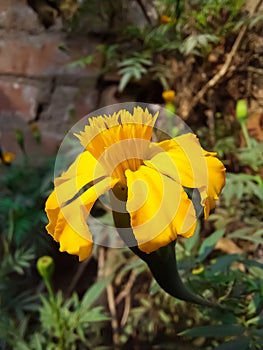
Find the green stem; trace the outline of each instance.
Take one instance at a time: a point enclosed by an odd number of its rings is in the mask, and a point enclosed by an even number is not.
[[[55,298],[55,297],[50,281],[48,278],[43,278],[45,284],[49,294],[50,301],[54,302]]]
[[[251,149],[252,147],[250,138],[248,134],[247,128],[246,127],[246,123],[242,121],[240,124],[241,124],[241,128],[246,142],[248,148]]]
[[[206,300],[190,291],[183,283],[178,272],[175,251],[175,241],[166,246],[148,254],[139,249],[131,227],[130,226],[130,217],[128,213],[121,213],[113,211],[113,218],[118,232],[120,236],[130,249],[141,259],[146,262],[158,284],[170,295],[176,298],[205,306],[214,307],[219,306],[207,300]]]

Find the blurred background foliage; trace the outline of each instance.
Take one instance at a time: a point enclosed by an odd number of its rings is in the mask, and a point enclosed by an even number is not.
[[[244,8],[245,0],[183,1],[162,0],[149,2],[137,1],[144,17],[143,25],[131,23],[124,17],[130,2],[125,0],[109,1],[77,0],[57,1],[29,1],[47,27],[51,25],[55,15],[61,15],[67,35],[76,35],[88,26],[101,41],[94,54],[71,63],[72,67],[90,65],[99,53],[103,60],[101,85],[110,79],[118,85],[117,97],[121,99],[126,94],[135,100],[140,97],[134,93],[142,88],[145,92],[143,102],[165,103],[161,96],[163,90],[175,89],[174,110],[183,114],[179,98],[181,94],[187,102],[187,116],[193,109],[195,118],[187,118],[188,125],[197,133],[204,148],[216,151],[227,168],[227,182],[216,209],[206,222],[201,219],[195,234],[191,239],[178,240],[176,248],[181,276],[193,291],[223,305],[223,309],[207,309],[175,300],[160,289],[152,279],[146,265],[127,249],[109,249],[97,247],[91,259],[79,264],[76,258],[59,252],[57,245],[44,231],[47,220],[43,209],[45,200],[52,189],[54,158],[35,162],[23,150],[23,135],[18,132],[17,137],[23,156],[18,159],[5,158],[5,151],[1,150],[0,177],[0,350],[56,350],[128,348],[175,349],[259,350],[263,348],[263,158],[263,128],[251,129],[250,108],[243,113],[236,106],[241,98],[249,108],[250,90],[244,88],[246,75],[242,75],[241,88],[226,99],[217,90],[228,81],[237,79],[227,65],[225,72],[220,69],[225,65],[227,55],[233,53],[233,48],[242,31],[262,33],[262,13],[255,10],[251,13]],[[54,258],[55,272],[47,285],[36,270],[36,260],[45,254]],[[211,84],[212,91],[207,98],[208,88],[201,94],[204,73],[208,82],[221,71],[219,87]],[[186,91],[181,89],[183,77],[177,72],[190,70],[185,78],[191,92],[200,97],[193,102]],[[93,215],[108,215],[102,208],[95,208]],[[225,112],[228,104],[232,105],[232,118]],[[258,58],[253,57],[254,67],[258,67]],[[257,113],[257,120],[262,120],[262,114]],[[251,64],[251,56],[245,64]]]

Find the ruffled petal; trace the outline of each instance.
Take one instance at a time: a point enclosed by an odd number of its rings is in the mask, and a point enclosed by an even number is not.
[[[185,134],[175,138],[158,143],[152,144],[149,150],[148,156],[149,160],[144,161],[144,164],[155,169],[165,175],[170,177],[185,187],[198,189],[201,197],[201,204],[204,208],[204,216],[207,220],[210,210],[214,208],[219,195],[225,183],[225,168],[221,161],[216,158],[216,153],[212,152],[208,152],[202,149],[196,136],[192,134]]]
[[[49,223],[46,227],[47,231],[53,236],[55,231],[57,220],[60,210],[57,198],[56,192],[54,189],[51,194],[49,196],[47,200],[45,205],[45,209],[49,222]]]
[[[57,191],[56,189],[52,192],[47,201],[45,210],[50,221],[46,228],[56,241],[60,243],[60,251],[66,251],[71,254],[78,255],[80,260],[81,261],[89,257],[91,253],[93,244],[92,236],[86,222],[91,209],[98,197],[114,186],[117,181],[113,181],[108,177],[99,182],[90,188],[80,196],[63,207],[60,206],[57,196]]]
[[[222,162],[216,157],[216,153],[211,152],[203,151],[204,153],[208,171],[208,186],[204,188],[200,188],[199,190],[201,198],[201,203],[204,207],[204,218],[207,219],[209,215],[211,209],[215,208],[217,199],[223,188],[225,184],[225,172],[226,170]]]
[[[182,187],[175,181],[153,169],[142,165],[138,170],[133,172],[127,169],[126,173],[128,190],[128,196],[126,208],[130,215],[131,226],[139,247],[144,252],[149,253],[154,251],[163,246],[165,246],[176,239],[178,235],[189,237],[193,235],[196,224],[196,220],[195,211],[192,203],[188,198]]]
[[[104,169],[98,161],[87,151],[81,153],[71,165],[66,172],[63,173],[60,177],[56,178],[54,182],[56,187],[56,195],[58,200],[61,205],[72,199],[79,191],[84,186],[93,182],[99,179],[106,177],[106,173]]]
[[[199,188],[207,185],[208,179],[208,175],[206,167],[206,163],[203,151],[196,136],[193,134],[189,133],[177,137],[173,139],[163,141],[159,143],[153,143],[150,147],[147,159],[144,163],[148,166],[152,167],[159,171],[163,174],[168,176],[180,183],[182,186],[192,188]]]

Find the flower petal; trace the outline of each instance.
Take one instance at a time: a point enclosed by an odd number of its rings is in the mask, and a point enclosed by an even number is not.
[[[191,188],[199,188],[207,185],[208,181],[208,177],[206,163],[203,151],[196,136],[193,134],[189,133],[176,137],[176,138],[157,143],[152,144],[149,151],[148,158],[144,163],[158,170],[163,174],[168,176],[177,181],[183,186]]]
[[[225,172],[226,170],[223,164],[219,159],[215,157],[216,153],[208,152],[204,151],[206,163],[207,163],[208,175],[208,186],[205,188],[200,188],[199,190],[201,198],[201,203],[204,207],[204,218],[207,219],[209,215],[211,209],[215,208],[217,199],[223,188],[225,184]]]
[[[195,210],[192,203],[188,198],[182,187],[175,181],[153,169],[142,165],[137,171],[126,170],[127,183],[128,189],[128,196],[126,208],[130,215],[131,225],[136,239],[141,250],[147,253],[154,251],[163,246],[165,246],[176,239],[178,234],[189,238],[194,232],[196,224]]]
[[[147,108],[145,110],[138,106],[134,108],[133,113],[131,113],[124,109],[119,110],[118,112],[111,115],[102,117],[102,116],[90,118],[89,123],[79,135],[75,134],[80,140],[81,144],[85,148],[98,159],[103,154],[105,150],[116,142],[119,142],[126,139],[137,138],[144,139],[149,141],[152,135],[152,130],[158,115],[158,111],[154,116],[149,112]]]
[[[60,204],[61,205],[65,203],[74,197],[79,191],[82,187],[88,184],[101,178],[106,177],[106,172],[98,161],[87,151],[81,153],[77,158],[71,165],[66,172],[63,173],[60,177],[56,178],[54,182],[56,187],[56,192],[57,198]]]
[[[68,204],[62,207],[60,205],[57,197],[56,188],[50,195],[46,203],[46,209],[47,215],[50,221],[46,228],[56,241],[60,243],[60,251],[66,251],[71,254],[79,255],[80,262],[81,261],[88,258],[91,253],[93,244],[92,236],[86,222],[91,209],[98,197],[104,193],[116,184],[116,181],[113,181],[108,177],[99,182],[91,187],[85,192],[77,198]]]
[[[148,156],[149,160],[143,161],[146,165],[153,168],[170,177],[185,187],[196,188],[199,190],[201,198],[201,204],[204,208],[204,216],[206,220],[210,211],[210,210],[214,208],[219,195],[225,183],[225,168],[221,161],[216,158],[216,152],[208,152],[202,149],[196,136],[192,134],[185,134],[175,138],[158,143],[152,144]]]

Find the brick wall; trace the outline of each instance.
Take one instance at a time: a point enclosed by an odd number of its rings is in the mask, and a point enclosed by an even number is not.
[[[46,153],[51,153],[55,152],[64,135],[75,122],[93,110],[97,108],[98,96],[96,85],[99,73],[99,60],[94,64],[84,68],[69,68],[68,64],[73,61],[92,53],[98,43],[88,37],[66,38],[59,17],[54,25],[47,29],[40,23],[37,13],[27,5],[26,0],[0,0],[0,118],[1,146],[4,150],[19,153],[19,149],[15,140],[15,130],[20,129],[24,135],[27,152],[40,151]],[[40,130],[42,146],[37,143],[31,132],[32,125]]]

